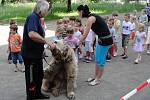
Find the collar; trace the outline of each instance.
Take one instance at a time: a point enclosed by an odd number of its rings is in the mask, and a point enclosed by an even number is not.
[[[43,17],[39,14],[35,12],[32,13],[34,13],[40,18],[41,18]]]

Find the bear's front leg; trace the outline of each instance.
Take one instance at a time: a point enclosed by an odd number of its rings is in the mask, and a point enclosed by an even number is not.
[[[75,69],[74,64],[69,63],[67,64],[66,64],[65,68],[66,66],[67,80],[67,96],[69,99],[70,100],[74,100],[75,98],[75,89],[74,85],[76,80],[75,77]]]
[[[48,83],[52,82],[56,74],[56,72],[54,71],[58,70],[58,65],[53,58],[49,64],[49,66],[44,69],[44,75],[43,79],[42,88],[44,91],[48,91],[50,84]]]
[[[61,81],[60,79],[56,77],[53,82],[54,82],[54,87],[52,88],[52,92],[53,96],[57,97],[58,95],[59,97],[60,93]]]

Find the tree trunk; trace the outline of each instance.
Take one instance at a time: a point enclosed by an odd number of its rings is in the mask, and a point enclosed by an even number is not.
[[[125,0],[125,3],[129,3],[130,0]]]
[[[139,3],[139,0],[136,0],[137,3]]]
[[[1,3],[1,5],[4,5],[5,4],[5,0],[2,0]]]
[[[70,12],[71,10],[71,0],[68,0],[67,3],[67,12]]]

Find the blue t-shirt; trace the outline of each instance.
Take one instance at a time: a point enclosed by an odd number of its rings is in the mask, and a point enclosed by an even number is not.
[[[42,58],[43,53],[44,49],[44,44],[39,43],[32,40],[31,39],[28,34],[28,33],[32,31],[36,32],[41,36],[44,38],[45,34],[44,30],[41,23],[40,17],[37,13],[33,12],[27,17],[24,27],[23,37],[22,50],[22,56],[25,57],[30,58],[34,58],[39,59],[37,58]]]

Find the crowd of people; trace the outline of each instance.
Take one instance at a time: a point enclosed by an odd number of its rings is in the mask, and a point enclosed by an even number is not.
[[[49,4],[45,1],[38,1],[32,13],[27,17],[24,28],[23,41],[22,41],[20,36],[17,31],[18,29],[17,23],[14,19],[10,21],[10,31],[8,41],[8,53],[9,51],[8,62],[15,64],[15,72],[19,71],[23,72],[25,71],[19,68],[24,63],[25,67],[26,85],[27,96],[27,100],[31,100],[35,98],[49,98],[41,93],[41,87],[43,75],[43,64],[42,60],[45,44],[51,48],[56,48],[55,43],[60,40],[63,39],[65,43],[69,45],[75,52],[77,61],[81,59],[85,62],[89,63],[94,60],[95,64],[95,75],[86,80],[90,83],[88,84],[93,86],[99,84],[104,71],[105,61],[111,61],[112,56],[114,60],[117,55],[118,57],[118,51],[119,51],[118,47],[122,44],[122,54],[119,55],[122,56],[122,59],[127,59],[129,55],[128,54],[128,46],[129,42],[133,47],[133,51],[137,53],[137,56],[134,62],[136,65],[140,62],[142,58],[142,53],[146,50],[147,55],[150,55],[150,20],[148,12],[150,11],[149,7],[150,5],[141,11],[140,15],[137,15],[137,12],[135,11],[131,14],[125,14],[123,21],[120,20],[119,13],[113,12],[111,17],[106,16],[102,17],[98,15],[91,13],[87,5],[82,5],[78,6],[77,11],[80,17],[84,17],[88,19],[87,20],[85,27],[82,23],[81,19],[77,17],[72,16],[57,20],[57,27],[55,32],[55,36],[50,38],[55,42],[52,42],[44,38],[45,34],[46,25],[45,25],[43,17],[45,16],[49,9]],[[19,64],[18,66],[17,60],[19,60]],[[32,71],[32,76],[31,74]]]

